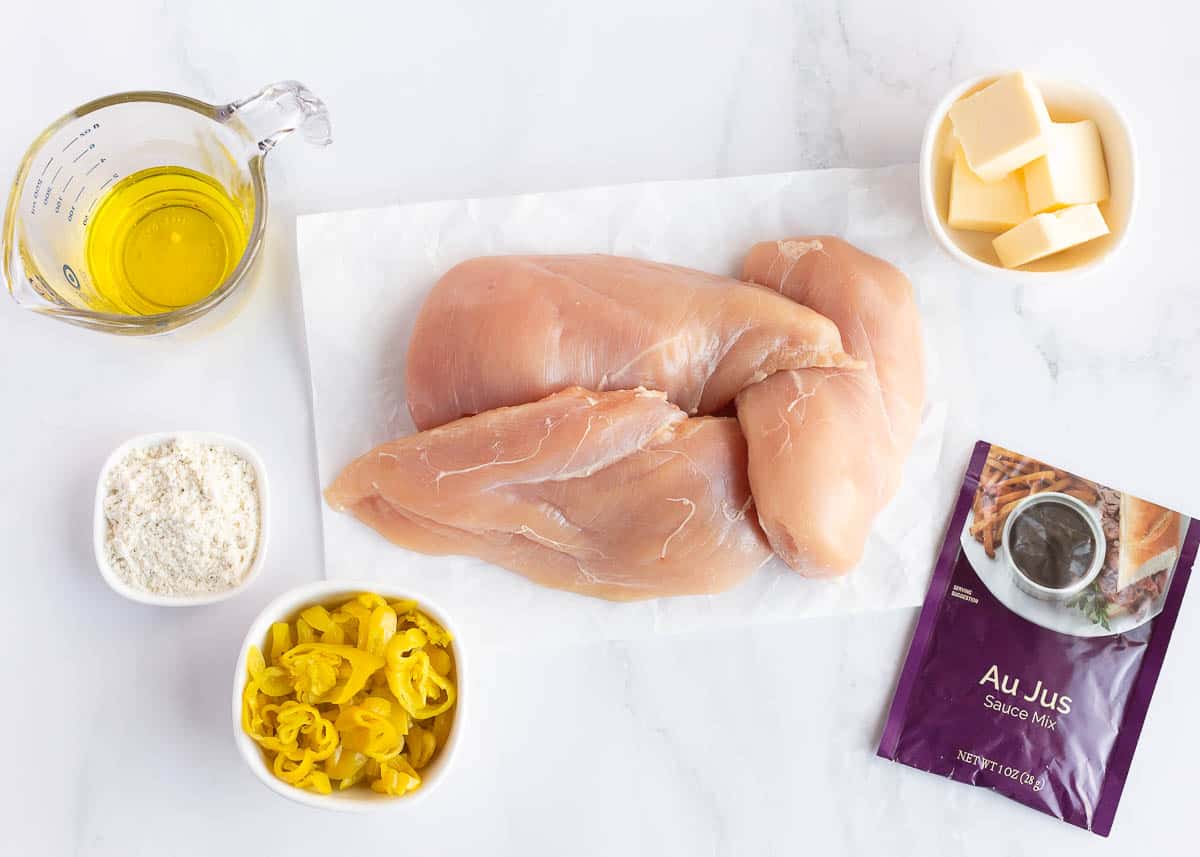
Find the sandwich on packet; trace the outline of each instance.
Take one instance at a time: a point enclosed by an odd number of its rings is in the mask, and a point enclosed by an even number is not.
[[[884,727],[878,756],[993,791],[1100,835],[1108,836],[1200,540],[1200,521],[982,441],[975,447]]]

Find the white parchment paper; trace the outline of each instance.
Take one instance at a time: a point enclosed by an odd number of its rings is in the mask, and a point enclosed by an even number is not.
[[[324,507],[323,519],[327,577],[379,579],[442,606],[469,633],[488,645],[562,644],[915,605],[922,599],[942,525],[961,474],[941,464],[948,379],[938,356],[958,332],[953,265],[930,241],[921,222],[915,166],[869,170],[816,171],[713,180],[649,183],[510,197],[439,202],[304,216],[298,220],[299,259],[313,384],[316,443],[321,484],[326,486],[346,463],[383,441],[415,431],[405,405],[404,359],[413,320],[429,288],[451,265],[484,254],[597,252],[653,259],[737,277],[745,251],[756,241],[815,233],[835,233],[903,268],[915,284],[926,330],[931,401],[899,495],[879,517],[860,567],[839,581],[807,581],[774,560],[739,588],[722,594],[616,604],[539,587],[516,575],[473,558],[424,556],[394,546],[351,516]]]

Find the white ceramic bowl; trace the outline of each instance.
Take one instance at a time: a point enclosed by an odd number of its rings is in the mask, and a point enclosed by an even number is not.
[[[94,553],[102,576],[108,585],[119,594],[133,601],[158,606],[194,606],[218,602],[229,598],[246,589],[261,571],[268,543],[269,493],[266,470],[258,454],[249,446],[240,440],[212,433],[179,431],[148,434],[135,437],[118,446],[104,462],[98,478],[94,512]],[[230,589],[219,592],[172,596],[147,592],[132,586],[121,579],[108,562],[105,542],[107,531],[107,520],[104,512],[105,484],[110,471],[130,450],[159,445],[171,440],[184,440],[223,446],[238,454],[250,464],[255,472],[259,505],[259,536],[255,557],[240,584]]]
[[[389,587],[377,581],[324,580],[298,587],[279,596],[265,607],[252,623],[240,648],[234,671],[232,694],[232,721],[235,742],[245,762],[263,784],[275,792],[299,803],[327,810],[350,812],[375,812],[410,808],[424,800],[436,785],[445,778],[453,762],[464,723],[464,699],[469,697],[465,659],[460,635],[443,610],[422,596]],[[357,787],[328,795],[322,795],[295,787],[277,778],[269,768],[260,747],[241,729],[242,694],[246,683],[246,658],[251,645],[264,646],[271,624],[292,617],[302,609],[313,604],[328,604],[364,591],[375,592],[390,600],[409,599],[415,601],[420,609],[451,633],[457,686],[454,721],[446,743],[432,762],[421,771],[422,783],[418,789],[405,796],[392,796]]]
[[[949,128],[948,111],[956,101],[994,81],[999,74],[976,77],[953,88],[934,109],[926,127],[920,157],[920,188],[924,218],[930,233],[951,257],[974,270],[1019,282],[1052,282],[1094,271],[1108,261],[1125,243],[1135,212],[1138,192],[1136,151],[1132,131],[1121,111],[1106,97],[1081,84],[1028,73],[1041,92],[1053,121],[1065,122],[1092,118],[1100,130],[1110,182],[1110,198],[1100,206],[1111,231],[1109,235],[1014,269],[1003,268],[991,246],[994,234],[954,229],[947,223],[950,159],[945,156],[943,145]]]

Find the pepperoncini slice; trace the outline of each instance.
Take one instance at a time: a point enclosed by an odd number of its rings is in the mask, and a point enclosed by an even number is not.
[[[351,600],[341,605],[334,613],[339,613],[352,619],[357,622],[366,622],[369,618],[371,612],[373,608],[362,604],[357,600]]]
[[[454,713],[452,709],[435,716],[433,723],[432,729],[436,742],[437,746],[444,746],[447,742],[450,730],[453,724]]]
[[[447,651],[437,646],[429,645],[426,650],[429,656],[431,665],[434,670],[443,675],[449,675],[452,668],[452,659]]]
[[[358,621],[356,617],[344,611],[339,608],[331,613],[331,616],[334,626],[340,629],[343,644],[352,645],[356,643],[358,632]]]
[[[390,795],[403,795],[418,788],[422,782],[420,776],[401,755],[380,764],[379,777],[371,782],[371,787],[374,791]]]
[[[417,608],[414,602],[408,601],[400,601],[391,605],[396,613],[399,621],[403,624],[410,624],[423,631],[430,642],[435,645],[446,646],[452,641],[451,635],[441,626]]]
[[[345,788],[347,779],[353,781],[365,774],[365,769],[368,758],[365,754],[349,749],[343,743],[324,763],[324,772],[332,779],[342,781],[338,788]]]
[[[299,783],[300,787],[314,791],[320,794],[331,794],[332,790],[331,781],[327,774],[319,770],[313,769],[304,780]]]
[[[242,730],[256,740],[265,735],[268,728],[263,708],[270,703],[270,698],[259,692],[257,684],[252,681],[247,684],[243,694],[242,715]]]
[[[418,726],[412,726],[405,739],[406,755],[412,767],[418,770],[426,766],[433,757],[437,744],[434,733]]]
[[[390,607],[385,604],[375,608],[368,619],[365,650],[383,658],[386,646],[395,634],[397,629],[397,615]]]
[[[314,642],[317,638],[315,629],[302,617],[296,620],[296,636],[298,643],[307,643]]]
[[[427,640],[426,633],[417,627],[397,634],[387,646],[385,672],[389,688],[394,696],[413,718],[420,720],[434,717],[449,709],[455,702],[455,687],[448,677],[437,672],[432,666],[429,654],[422,648]]]
[[[278,778],[297,786],[311,771],[315,761],[311,753],[303,754],[299,762],[282,753],[275,756],[272,766],[273,770]]]
[[[276,719],[276,739],[281,746],[281,754],[292,758],[312,756],[315,762],[329,757],[336,751],[338,744],[338,734],[333,723],[323,717],[314,706],[289,700],[280,704]]]
[[[343,645],[346,641],[346,634],[342,625],[332,621],[329,628],[322,633],[320,642],[338,645]]]
[[[272,703],[260,706],[246,731],[263,749],[276,754],[273,761],[274,770],[280,778],[296,784],[305,777],[315,762],[329,757],[336,751],[339,741],[338,733],[331,722],[322,716],[315,707],[288,700],[280,704]],[[246,728],[246,712],[244,707],[242,725]]]
[[[358,648],[366,649],[366,644],[369,621],[373,608],[362,604],[357,599],[344,603],[338,611],[349,617],[355,630],[355,644]]]
[[[375,695],[380,698],[388,700],[390,706],[389,717],[399,734],[407,736],[413,724],[411,716],[393,695],[384,680],[383,685]]]
[[[351,646],[315,642],[298,644],[282,656],[283,666],[292,674],[296,691],[311,703],[344,703],[365,686],[372,673],[384,665],[384,658]],[[348,672],[343,668],[349,666]]]
[[[455,667],[450,634],[410,600],[388,601],[376,593],[363,592],[336,606],[310,605],[289,621],[271,625],[264,648],[249,647],[241,709],[241,727],[263,750],[275,776],[291,785],[321,794],[358,787],[390,795],[406,795],[422,785],[421,773],[448,739],[454,721]]]
[[[343,706],[335,722],[335,727],[340,734],[343,746],[377,761],[382,762],[397,756],[403,750],[405,737],[390,718],[391,706],[388,701],[377,697],[368,697],[361,705]]]
[[[293,646],[291,627],[287,622],[277,622],[272,624],[270,631],[270,656],[272,665],[279,665],[281,655]]]
[[[265,659],[260,649],[255,646],[250,646],[247,658],[247,670],[252,679],[255,679],[262,674],[266,667]]]
[[[288,695],[294,692],[294,682],[291,675],[281,666],[271,666],[264,669],[258,679],[259,688],[261,692],[271,697],[279,697]]]
[[[323,606],[315,605],[302,611],[301,616],[315,631],[322,632],[326,631],[332,623],[331,615]]]
[[[381,606],[387,606],[387,601],[381,596],[375,593],[369,592],[361,592],[356,595],[352,601],[364,607],[369,611]]]

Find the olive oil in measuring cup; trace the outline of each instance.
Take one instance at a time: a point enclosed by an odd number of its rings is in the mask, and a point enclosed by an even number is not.
[[[219,105],[164,91],[120,92],[85,103],[56,119],[34,140],[19,164],[0,228],[0,284],[20,307],[77,326],[123,336],[154,336],[169,333],[206,317],[209,324],[229,319],[242,302],[225,300],[246,287],[252,261],[264,243],[267,211],[266,160],[282,140],[295,134],[317,147],[330,144],[330,123],[325,105],[301,83],[288,80],[272,83],[244,98]]]
[[[134,315],[163,313],[196,303],[211,294],[233,272],[248,244],[251,226],[244,219],[242,206],[213,178],[182,166],[161,166],[135,172],[116,183],[100,201],[87,228],[85,239],[86,260],[97,293],[119,313]]]

